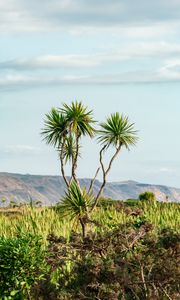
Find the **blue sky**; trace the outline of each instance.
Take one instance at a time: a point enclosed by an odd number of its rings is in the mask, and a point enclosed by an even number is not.
[[[49,111],[52,106],[60,107],[62,102],[70,102],[77,99],[92,108],[96,119],[102,121],[112,112],[118,111],[128,115],[131,121],[135,123],[138,130],[140,139],[136,147],[129,152],[123,151],[114,166],[109,179],[115,181],[130,179],[150,183],[163,184],[180,187],[179,179],[180,175],[180,141],[179,137],[180,121],[180,40],[179,36],[180,26],[180,0],[139,1],[101,0],[86,1],[82,0],[53,0],[49,1],[5,0],[0,0],[0,37],[1,43],[0,60],[0,159],[1,171],[37,174],[59,174],[59,166],[56,152],[41,141],[40,131],[43,126],[44,114]],[[79,177],[90,177],[94,174],[98,161],[98,147],[95,140],[83,139],[82,158],[79,163]]]

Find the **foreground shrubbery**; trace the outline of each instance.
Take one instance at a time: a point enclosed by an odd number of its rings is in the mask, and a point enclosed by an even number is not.
[[[0,238],[0,291],[1,299],[28,299],[30,292],[31,286],[37,282],[43,277],[46,270],[47,265],[45,262],[45,253],[42,247],[42,238],[27,233],[26,235],[14,237],[15,238]]]
[[[127,300],[133,299],[164,300],[169,299],[176,300],[180,298],[179,284],[180,280],[179,260],[180,250],[180,239],[178,233],[178,214],[179,208],[178,204],[164,203],[155,203],[130,201],[126,204],[118,201],[113,202],[110,200],[106,201],[102,200],[101,204],[93,215],[94,223],[88,225],[88,236],[83,240],[77,226],[76,233],[70,230],[71,223],[67,218],[62,220],[59,215],[58,209],[51,209],[45,208],[37,209],[32,207],[17,211],[17,214],[1,214],[0,219],[4,229],[4,236],[0,238],[0,299],[4,300],[9,299],[19,300],[28,299],[34,300],[57,299],[61,300],[84,299],[114,300],[118,299]]]
[[[178,259],[180,243],[180,238],[169,229],[165,229],[159,232],[159,234],[154,234],[152,224],[145,223],[138,228],[130,224],[118,226],[114,230],[94,236],[89,236],[82,242],[80,236],[76,234],[72,235],[70,242],[67,244],[63,238],[58,238],[54,236],[49,236],[50,243],[50,254],[48,260],[52,270],[55,270],[57,277],[56,287],[59,295],[57,299],[130,299],[178,299],[179,291],[180,273],[178,267]]]

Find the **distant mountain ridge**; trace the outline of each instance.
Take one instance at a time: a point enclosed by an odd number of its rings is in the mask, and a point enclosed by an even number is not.
[[[33,175],[26,174],[26,175],[10,173],[0,173],[0,199],[5,198],[8,204],[12,200],[18,202],[30,201],[28,200],[31,199],[34,201],[41,201],[45,205],[50,205],[59,202],[60,198],[64,193],[65,187],[63,179],[61,176]],[[168,197],[169,201],[174,202],[180,202],[180,188],[176,188],[160,185],[145,184],[137,182],[129,180],[131,181],[113,182],[108,182],[104,191],[104,196],[109,197],[116,200],[125,200],[131,198],[138,198],[139,194],[145,191],[152,191],[156,196],[158,200],[163,201]],[[89,186],[91,179],[86,178],[84,179],[80,179],[81,184],[84,186]],[[101,183],[96,179],[94,187],[94,193],[97,193]]]

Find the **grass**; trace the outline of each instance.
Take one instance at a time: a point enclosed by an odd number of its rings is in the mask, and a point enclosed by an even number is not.
[[[0,217],[0,236],[7,237],[13,237],[20,233],[24,233],[29,232],[42,236],[45,242],[48,234],[52,232],[57,235],[61,235],[67,237],[70,232],[71,228],[71,222],[61,218],[60,216],[54,209],[45,207],[46,208],[40,208],[31,207],[27,205],[21,208],[13,208],[9,210],[1,210]]]
[[[88,224],[89,237],[82,241],[81,228],[67,217],[61,217],[58,207],[35,207],[31,205],[25,205],[20,207],[0,208],[0,299],[4,300],[45,299],[70,300],[81,299],[123,299],[127,300],[134,299],[155,299],[166,300],[171,299],[176,300],[179,295],[177,246],[179,242],[178,233],[180,226],[179,210],[180,205],[175,203],[165,203],[142,201],[130,201],[125,203],[120,201],[104,200],[97,208],[91,217],[92,220],[96,221],[96,225]],[[98,286],[98,290],[86,288]],[[126,274],[127,282],[124,278],[122,274]],[[71,233],[73,228],[77,234]]]
[[[5,237],[11,237],[15,236],[19,233],[31,232],[42,236],[45,242],[48,234],[52,233],[58,236],[63,236],[68,238],[71,230],[73,226],[73,222],[66,217],[62,218],[55,208],[49,207],[38,208],[27,205],[19,208],[3,209],[5,208],[0,209],[0,236]],[[93,215],[93,218],[102,225],[101,229],[91,225],[89,229],[94,230],[103,230],[103,228],[112,228],[117,224],[125,224],[135,220],[140,221],[144,218],[154,225],[158,229],[162,229],[166,227],[173,229],[174,231],[178,231],[180,227],[180,205],[176,203],[161,203],[157,202],[153,204],[142,202],[138,202],[135,207],[142,210],[142,216],[133,217],[127,210],[126,208],[131,208],[130,204],[125,204],[119,209],[115,206],[122,202],[115,202],[115,204],[110,204],[106,207],[99,207]],[[132,207],[133,211],[134,206]]]

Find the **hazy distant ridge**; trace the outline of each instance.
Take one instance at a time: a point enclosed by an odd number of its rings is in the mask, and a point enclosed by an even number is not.
[[[9,201],[14,200],[18,202],[27,201],[31,198],[35,201],[40,200],[45,205],[53,204],[59,201],[65,190],[65,186],[62,177],[58,176],[29,175],[14,174],[8,173],[0,173],[0,199],[5,198]],[[108,183],[105,189],[104,194],[106,197],[110,197],[114,199],[124,200],[130,198],[137,198],[139,194],[145,191],[151,191],[155,193],[158,200],[162,201],[166,199],[167,195],[170,201],[180,202],[180,188],[175,188],[159,185],[144,184],[133,181],[126,181],[124,182],[112,182]],[[89,186],[90,182],[90,179],[80,179],[82,185]],[[94,188],[94,192],[96,193],[100,185],[100,181],[96,180]]]

